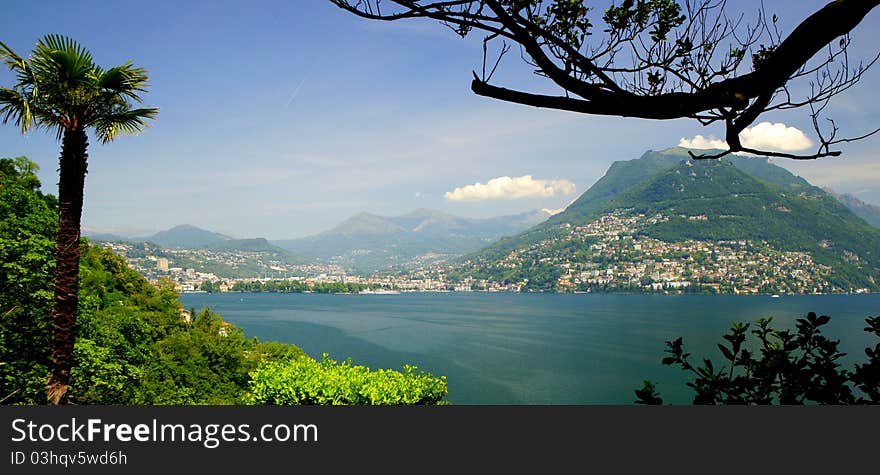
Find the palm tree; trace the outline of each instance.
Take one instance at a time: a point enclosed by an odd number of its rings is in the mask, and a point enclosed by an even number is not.
[[[133,108],[134,103],[141,103],[140,93],[146,91],[148,77],[145,69],[133,67],[130,62],[106,70],[94,64],[91,54],[71,39],[58,35],[48,35],[38,41],[30,57],[25,60],[0,41],[0,58],[16,76],[13,88],[0,87],[0,117],[3,123],[14,122],[23,134],[33,128],[43,128],[55,132],[62,145],[59,170],[59,218],[56,247],[56,265],[54,286],[52,371],[47,384],[47,397],[52,404],[58,404],[65,400],[73,359],[78,298],[78,273],[80,253],[80,227],[87,165],[88,129],[92,130],[98,140],[106,144],[119,136],[139,132],[147,126],[146,120],[154,118],[159,113],[157,108]]]

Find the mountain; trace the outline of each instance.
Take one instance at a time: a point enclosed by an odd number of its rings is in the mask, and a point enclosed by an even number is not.
[[[880,206],[874,205],[861,200],[850,194],[837,194],[829,190],[826,190],[834,196],[855,214],[860,217],[873,226],[880,228]]]
[[[406,230],[387,218],[364,212],[363,212],[349,218],[330,230],[318,235],[323,237],[338,236],[373,236],[392,235],[404,232]]]
[[[207,246],[232,239],[229,236],[202,229],[192,225],[185,224],[179,225],[167,230],[159,232],[149,237],[141,238],[135,240],[152,242],[165,248],[178,249],[193,249]]]
[[[553,216],[545,222],[518,235],[502,239],[481,253],[497,257],[526,244],[546,238],[554,234],[555,227],[564,223],[583,223],[605,208],[609,200],[637,185],[644,183],[659,173],[670,169],[682,162],[691,158],[686,148],[675,147],[659,151],[649,150],[637,159],[614,162],[602,177],[562,212]],[[761,181],[796,190],[819,190],[805,180],[774,164],[765,157],[755,157],[731,155],[724,159],[745,173]],[[695,154],[703,153],[716,154],[719,150],[693,150]]]
[[[605,176],[566,209],[543,224],[464,258],[460,271],[465,275],[520,283],[526,288],[540,289],[579,288],[601,283],[604,289],[644,290],[656,284],[695,288],[699,284],[713,285],[737,282],[736,291],[827,291],[869,288],[877,290],[880,279],[880,230],[873,228],[825,191],[760,157],[731,157],[710,161],[690,160],[685,149],[675,148],[660,152],[649,152],[636,160],[612,164]],[[659,258],[670,268],[659,269],[655,261]],[[743,264],[723,263],[726,258]],[[707,262],[694,263],[706,256]]]
[[[474,219],[458,217],[438,210],[418,209],[400,216],[386,217],[368,213],[360,213],[349,218],[333,228],[317,235],[299,239],[272,241],[276,245],[294,253],[367,272],[399,266],[414,266],[438,261],[477,250],[505,235],[516,234],[545,220],[550,216],[549,212],[540,210],[515,215],[484,219]]]
[[[203,249],[223,251],[226,250],[235,250],[253,252],[265,252],[288,253],[284,250],[271,244],[264,238],[252,238],[250,239],[231,239],[202,246]]]
[[[284,249],[270,243],[264,238],[252,238],[250,239],[231,239],[201,247],[204,249],[215,251],[239,251],[257,253],[261,253],[264,257],[280,260],[287,264],[296,265],[312,263],[311,259],[306,258],[292,253]]]
[[[82,235],[93,241],[115,242],[120,241],[129,241],[132,239],[130,238],[119,235],[110,233],[95,233],[88,231],[84,231]]]

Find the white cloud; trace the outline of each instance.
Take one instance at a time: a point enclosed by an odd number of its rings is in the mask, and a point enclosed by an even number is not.
[[[813,146],[812,142],[799,128],[787,126],[783,123],[762,122],[753,127],[744,129],[740,134],[740,139],[743,147],[761,150],[781,152],[792,152],[806,150]],[[678,146],[696,149],[720,149],[725,150],[729,148],[725,141],[717,139],[713,136],[707,137],[697,135],[691,139],[681,138]]]
[[[725,142],[712,136],[708,138],[698,134],[691,139],[681,138],[678,145],[681,147],[693,149],[719,149],[724,150],[730,147]]]
[[[742,142],[746,147],[751,148],[784,152],[791,152],[805,150],[811,148],[813,145],[812,141],[800,130],[795,127],[789,127],[782,123],[776,123],[762,122],[751,128],[747,128],[739,135]]]
[[[477,201],[495,199],[509,199],[531,197],[551,197],[558,194],[569,195],[573,194],[577,188],[571,181],[563,179],[553,180],[534,179],[530,174],[518,177],[504,176],[490,179],[487,183],[477,183],[457,188],[444,194],[445,199],[453,201]]]

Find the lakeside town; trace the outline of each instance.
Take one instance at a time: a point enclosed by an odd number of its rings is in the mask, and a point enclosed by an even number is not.
[[[735,240],[666,242],[643,235],[641,231],[647,227],[668,221],[670,217],[660,214],[649,216],[616,209],[583,226],[559,225],[562,232],[522,249],[514,250],[495,262],[469,261],[464,264],[465,272],[491,265],[490,274],[498,276],[535,275],[536,271],[522,272],[530,266],[552,269],[553,286],[556,291],[596,292],[602,291],[731,293],[735,294],[788,293],[792,294],[849,292],[866,293],[871,289],[841,289],[830,282],[831,267],[817,263],[809,253],[776,250],[765,241]],[[706,215],[678,216],[691,221],[706,221]],[[515,283],[519,288],[526,288],[529,283],[527,278]]]
[[[208,291],[222,292],[254,290],[254,283],[283,282],[300,282],[308,288],[331,284],[351,284],[359,288],[361,292],[380,291],[468,291],[478,289],[496,291],[515,290],[509,285],[495,285],[484,280],[466,279],[462,282],[452,283],[443,278],[431,277],[423,273],[396,275],[365,275],[352,274],[337,264],[301,263],[291,263],[278,256],[260,251],[191,249],[165,249],[150,243],[114,242],[99,243],[124,258],[129,266],[154,284],[165,278],[173,282],[177,291],[184,293]]]
[[[545,291],[584,293],[607,292],[774,294],[835,293],[867,293],[871,289],[841,289],[830,282],[831,267],[817,263],[809,253],[775,250],[765,242],[738,240],[664,242],[641,234],[646,227],[667,221],[670,217],[660,214],[649,216],[618,210],[601,216],[582,226],[560,225],[561,232],[528,247],[514,250],[493,263],[471,260],[450,264],[436,264],[413,270],[360,275],[335,264],[290,262],[278,254],[247,250],[166,249],[147,243],[107,242],[101,244],[125,258],[129,265],[154,283],[164,278],[172,281],[179,292],[292,291],[327,291],[347,293],[440,291],[477,291],[500,292]],[[535,286],[535,270],[530,266],[548,270],[544,287]],[[705,215],[683,217],[695,221],[708,219]],[[296,284],[283,287],[282,282]]]

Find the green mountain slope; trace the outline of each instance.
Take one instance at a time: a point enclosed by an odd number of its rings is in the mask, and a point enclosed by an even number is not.
[[[230,239],[230,237],[210,231],[205,230],[192,225],[184,224],[172,228],[141,239],[134,239],[152,242],[166,248],[181,249],[192,249],[206,246],[225,241]]]
[[[688,161],[685,149],[649,153],[637,160],[615,163],[601,180],[559,215],[537,227],[462,260],[463,275],[521,283],[526,289],[558,289],[559,284],[576,288],[579,281],[602,282],[619,289],[624,280],[627,289],[647,289],[659,279],[669,285],[688,286],[697,284],[696,274],[706,283],[723,281],[724,272],[732,273],[729,280],[740,282],[740,288],[793,291],[831,291],[878,288],[880,280],[880,233],[826,192],[760,157],[736,157],[715,161]],[[697,265],[693,260],[703,254],[743,260],[750,264],[737,267],[719,264]],[[676,272],[657,270],[654,261],[658,257],[679,267]],[[614,278],[608,279],[589,274],[599,270]],[[643,252],[644,247],[654,249],[654,255]],[[637,243],[634,247],[623,240]]]
[[[741,240],[766,241],[778,250],[809,252],[818,263],[831,266],[835,271],[834,282],[844,288],[874,286],[870,279],[880,267],[880,231],[869,226],[833,197],[815,188],[810,192],[793,193],[786,189],[761,182],[745,173],[727,161],[686,162],[661,174],[647,184],[611,200],[605,207],[605,211],[628,208],[644,214],[662,213],[669,216],[669,220],[646,228],[641,232],[654,238],[670,242],[689,240]],[[691,220],[691,216],[705,216],[706,220]]]
[[[250,239],[232,239],[209,245],[204,247],[204,249],[215,251],[241,251],[251,253],[259,253],[268,259],[276,259],[294,265],[311,263],[312,260],[292,253],[270,243],[264,238],[252,238]]]
[[[557,226],[563,223],[581,223],[595,216],[608,200],[630,188],[647,180],[657,173],[670,168],[688,157],[686,149],[675,148],[662,151],[648,151],[638,159],[614,162],[602,177],[561,213],[554,215],[544,222],[520,234],[503,238],[487,248],[477,252],[474,257],[481,256],[499,257],[512,250],[532,242],[539,241],[553,235]]]

